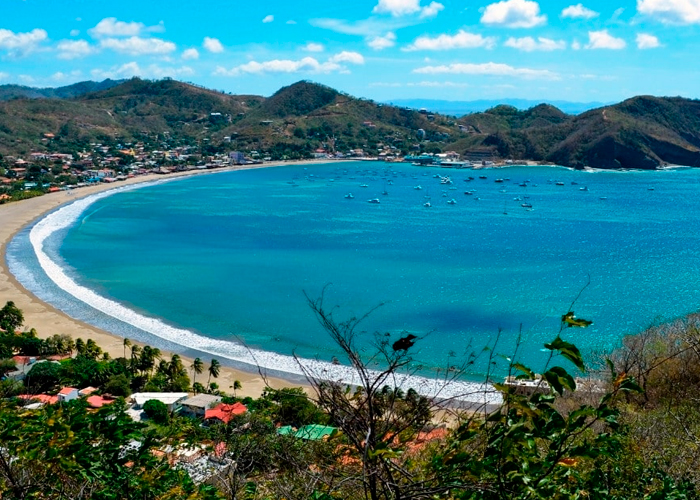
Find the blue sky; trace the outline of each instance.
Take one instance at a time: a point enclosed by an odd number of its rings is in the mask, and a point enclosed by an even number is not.
[[[500,1],[478,0],[271,0],[254,2],[211,0],[140,0],[0,0],[0,82],[43,87],[61,86],[79,81],[129,77],[160,78],[167,76],[232,93],[267,95],[302,78],[323,83],[353,95],[380,100],[411,98],[462,100],[512,98],[581,101],[618,101],[638,94],[700,96],[700,0],[506,0]]]

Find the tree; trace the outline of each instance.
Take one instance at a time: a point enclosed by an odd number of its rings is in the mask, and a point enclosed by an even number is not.
[[[104,392],[111,395],[119,397],[125,397],[130,396],[131,392],[129,380],[125,374],[121,373],[121,374],[111,376],[103,386]]]
[[[130,340],[131,339],[129,339],[125,337],[123,340],[124,356],[123,356],[126,360],[126,350],[129,346],[130,348],[132,344]]]
[[[202,361],[199,357],[196,357],[191,365],[191,366],[193,373],[192,382],[193,380],[193,388],[196,381],[196,375],[203,373],[204,365]]]
[[[241,390],[242,389],[242,385],[240,381],[238,380],[234,380],[233,386],[232,386],[235,398],[237,395],[237,391]]]
[[[217,359],[212,359],[208,370],[209,376],[207,383],[207,385],[209,385],[212,377],[214,378],[218,378],[221,368],[221,366]]]
[[[167,407],[163,402],[156,400],[147,400],[143,405],[143,410],[145,414],[157,424],[166,424],[169,420],[170,416]]]
[[[61,375],[61,367],[58,363],[50,362],[35,363],[28,373],[25,380],[25,384],[30,392],[31,393],[36,394],[54,389],[59,383]]]
[[[0,329],[1,329],[10,334],[14,334],[22,325],[24,321],[23,312],[18,308],[17,308],[13,301],[8,301],[2,309],[0,309]]]

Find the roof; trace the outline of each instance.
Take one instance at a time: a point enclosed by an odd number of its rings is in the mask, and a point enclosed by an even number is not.
[[[81,396],[85,396],[89,395],[98,390],[98,389],[94,387],[89,386],[78,391]]]
[[[75,390],[75,392],[79,391],[75,388],[69,387],[65,387],[61,389],[58,394],[61,395],[68,395],[74,392]]]
[[[276,432],[277,432],[278,435],[292,435],[296,432],[294,428],[292,426],[288,425],[287,426],[283,426],[278,428]]]
[[[210,407],[213,403],[217,403],[221,401],[222,397],[209,394],[198,394],[183,401],[182,405],[193,407],[206,409]]]
[[[302,427],[294,434],[296,438],[311,440],[321,440],[330,435],[337,429],[334,427],[315,424],[311,425],[307,425]]]
[[[58,402],[58,396],[51,396],[44,394],[32,395],[24,394],[17,397],[27,401],[37,401],[46,404],[54,404]]]
[[[213,408],[205,411],[205,419],[209,419],[211,418],[220,420],[224,423],[228,423],[234,416],[243,414],[247,412],[247,407],[239,402],[234,403],[236,404],[220,404]]]
[[[168,392],[144,392],[140,393],[135,393],[130,397],[135,401],[137,405],[142,406],[147,400],[157,400],[162,402],[167,405],[176,403],[187,397],[188,393]]]
[[[94,396],[89,396],[86,400],[89,405],[94,408],[100,408],[103,406],[114,403],[115,399],[107,399],[101,396],[97,395],[92,395]]]

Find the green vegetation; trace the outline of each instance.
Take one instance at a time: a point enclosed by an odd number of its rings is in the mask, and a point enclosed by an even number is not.
[[[24,391],[55,391],[62,385],[95,386],[118,397],[150,384],[171,384],[188,375],[177,354],[165,361],[157,349],[124,341],[124,357],[109,360],[93,341],[77,339],[72,346],[59,334],[47,340],[53,349],[74,350],[77,355],[60,363],[36,363],[23,383],[4,380],[0,385],[6,399],[0,402],[0,496],[10,499],[150,499],[337,499],[392,500],[407,499],[486,500],[603,499],[625,500],[698,499],[700,420],[694,401],[700,396],[700,314],[655,327],[630,338],[605,363],[596,383],[579,378],[587,368],[577,347],[559,336],[544,346],[550,353],[549,362],[536,370],[485,349],[489,367],[506,359],[510,383],[491,381],[503,400],[483,413],[451,409],[451,430],[434,424],[436,412],[445,410],[444,403],[392,385],[407,372],[418,336],[375,334],[375,353],[360,353],[356,343],[360,335],[369,335],[357,328],[368,316],[337,321],[322,298],[308,301],[316,317],[359,374],[359,386],[351,387],[340,381],[325,381],[299,360],[312,388],[311,396],[302,388],[267,389],[259,399],[243,398],[248,411],[227,422],[203,426],[196,420],[173,413],[160,401],[148,400],[142,408],[149,420],[143,424],[132,420],[121,397],[101,409],[89,409],[84,399],[29,410],[12,397]],[[178,455],[181,450],[188,456],[211,457],[208,483]],[[562,315],[562,335],[571,328],[585,328],[589,322],[568,311]],[[450,371],[443,383],[448,386],[475,358],[470,357]],[[292,432],[310,424],[328,437]],[[193,376],[205,372],[203,360],[192,362]],[[208,372],[215,379],[220,365],[211,361]],[[8,339],[23,335],[4,333],[0,341],[9,347]],[[3,309],[18,321],[18,312],[10,305]],[[242,401],[224,394],[223,403],[232,404]],[[0,368],[10,372],[14,365],[3,361]]]

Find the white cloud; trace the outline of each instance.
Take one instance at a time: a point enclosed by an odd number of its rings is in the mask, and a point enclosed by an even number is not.
[[[561,15],[562,18],[585,19],[591,19],[599,16],[599,13],[592,10],[580,4],[572,5],[562,10]]]
[[[74,29],[70,31],[70,36],[78,36],[80,34],[80,30],[76,29]]]
[[[199,58],[199,51],[194,48],[190,48],[183,51],[181,58],[185,60],[195,60]]]
[[[431,18],[436,16],[440,11],[444,10],[444,5],[438,2],[432,1],[429,5],[421,9],[420,18]]]
[[[463,88],[471,86],[466,83],[447,81],[442,82],[434,81],[422,81],[415,83],[408,83],[407,86],[410,87],[416,87],[439,88]]]
[[[82,73],[78,70],[75,70],[67,74],[59,71],[55,73],[50,78],[55,81],[64,81],[67,79],[76,79],[81,77]]]
[[[379,36],[368,39],[367,44],[369,47],[377,51],[392,47],[395,45],[396,40],[396,36],[393,32],[389,32],[383,36]]]
[[[656,48],[660,47],[660,43],[658,38],[656,36],[644,33],[639,33],[636,37],[636,44],[639,49],[649,49]]]
[[[566,42],[563,40],[555,40],[542,37],[538,37],[536,40],[531,37],[527,37],[517,38],[511,37],[503,44],[506,46],[527,52],[540,51],[549,51],[562,50],[566,48]]]
[[[311,57],[307,57],[297,60],[273,60],[260,62],[252,61],[230,69],[218,66],[213,75],[222,76],[239,76],[245,74],[254,74],[258,75],[268,73],[302,73],[300,72],[315,73],[347,72],[347,68],[342,63],[357,64],[363,64],[364,60],[363,56],[356,52],[344,51],[334,55],[324,62],[320,62],[315,58]]]
[[[92,37],[96,38],[111,37],[127,37],[138,36],[145,32],[159,32],[164,31],[162,24],[151,27],[146,27],[143,23],[137,22],[123,22],[114,17],[102,19],[94,28],[89,29],[88,31]]]
[[[537,2],[529,0],[504,0],[499,2],[488,5],[485,9],[481,18],[482,23],[490,25],[502,26],[510,28],[530,28],[541,25],[546,23],[547,19],[546,15],[540,15],[540,7]]]
[[[224,51],[224,47],[218,39],[209,37],[205,37],[203,43],[203,47],[208,51],[212,53],[220,53]]]
[[[298,23],[294,20],[289,20],[285,22],[287,23],[285,24],[290,25],[295,25]]]
[[[357,52],[343,51],[339,53],[332,56],[328,61],[331,63],[349,63],[359,65],[364,64],[364,57]]]
[[[479,34],[474,34],[461,30],[454,35],[442,34],[433,38],[426,36],[419,37],[411,44],[403,49],[406,51],[429,50],[446,50],[462,48],[477,48],[481,47],[489,49],[495,47],[496,39],[493,37],[484,37]]]
[[[94,53],[97,51],[96,47],[92,46],[85,40],[62,40],[57,45],[57,50],[59,51],[58,58],[63,59],[73,59],[85,57]]]
[[[637,10],[640,14],[648,16],[666,24],[700,24],[700,0],[637,0]]]
[[[133,55],[157,55],[167,54],[176,50],[176,45],[171,42],[156,38],[142,38],[137,36],[133,36],[129,38],[108,38],[100,41],[100,47],[107,48],[122,53]]]
[[[6,50],[11,56],[19,56],[28,54],[36,50],[41,43],[48,39],[47,31],[40,29],[35,29],[29,32],[23,33],[15,33],[6,29],[0,29],[0,50]]]
[[[536,79],[557,80],[561,78],[558,74],[548,70],[542,70],[526,68],[517,68],[506,64],[489,62],[481,64],[461,63],[446,65],[421,67],[413,70],[413,73],[424,74],[462,74],[488,76],[493,76],[512,77],[528,79]]]
[[[435,17],[438,13],[444,9],[444,5],[433,0],[427,7],[420,7],[420,0],[379,0],[378,4],[374,7],[373,12],[380,14],[388,14],[397,17],[419,13],[421,18],[428,18]]]
[[[301,49],[308,52],[322,52],[324,51],[324,47],[322,44],[311,42],[307,43],[308,44]]]
[[[580,42],[576,40],[573,41],[571,46],[573,50],[579,50],[582,48]]]
[[[119,66],[115,66],[108,70],[97,69],[91,70],[92,78],[103,79],[109,78],[114,79],[127,78],[137,76],[147,78],[154,78],[177,77],[190,76],[194,74],[194,70],[188,66],[176,67],[164,67],[154,64],[148,66],[142,69],[136,62],[130,62]]]
[[[0,80],[5,80],[9,78],[9,74],[4,72],[0,72]]]
[[[415,18],[387,18],[370,17],[372,18],[350,22],[339,19],[330,19],[326,18],[309,20],[309,24],[315,27],[326,29],[339,33],[349,35],[356,35],[368,37],[373,37],[380,36],[388,31],[392,31],[414,25],[420,22]]]
[[[609,34],[608,30],[601,30],[599,31],[589,31],[589,42],[585,48],[588,49],[601,49],[620,50],[626,48],[626,43],[623,39],[615,37]]]
[[[274,21],[274,16],[272,15],[268,15],[264,17],[262,21],[264,23],[270,23]]]

